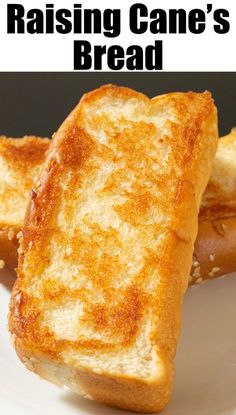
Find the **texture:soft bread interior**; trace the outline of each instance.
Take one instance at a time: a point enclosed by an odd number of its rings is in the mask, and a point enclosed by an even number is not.
[[[234,254],[236,247],[236,240],[235,236],[236,228],[236,129],[232,129],[230,133],[220,139],[212,172],[208,185],[204,193],[199,216],[199,228],[190,280],[192,284],[201,282],[204,280],[234,272],[236,268],[236,258]],[[3,167],[2,171],[7,168],[8,172],[7,176],[1,174],[0,181],[1,192],[0,217],[0,257],[9,267],[14,268],[17,263],[17,254],[18,242],[15,236],[22,228],[30,191],[34,186],[49,146],[51,141],[35,137],[26,137],[14,140],[6,137],[0,137],[0,163]],[[15,191],[9,191],[9,177],[14,177],[14,182],[11,182]],[[15,193],[16,189],[22,193],[15,203]],[[15,212],[13,220],[9,220],[8,212]],[[12,154],[12,148],[17,150],[17,161]],[[7,201],[8,209],[6,209],[5,201]]]
[[[2,179],[0,181],[0,227],[18,227],[23,225],[23,219],[25,215],[27,200],[26,193],[31,191],[33,182],[39,174],[43,162],[45,158],[45,152],[48,147],[49,140],[45,139],[28,136],[23,138],[22,140],[17,140],[4,137],[0,137],[0,166]]]
[[[208,219],[218,219],[227,216],[235,216],[236,212],[236,129],[234,128],[231,133],[221,139],[220,139],[218,151],[217,151],[210,180],[206,190],[203,196],[200,213],[200,221]]]
[[[217,144],[217,126],[216,111],[209,93],[199,94],[171,94],[150,100],[141,94],[124,88],[108,86],[86,95],[56,134],[26,215],[17,280],[12,296],[9,324],[19,356],[31,363],[31,369],[48,378],[55,372],[61,381],[78,392],[97,400],[123,408],[147,412],[160,410],[169,400],[182,300],[188,281],[194,242],[197,231],[197,217],[201,197],[208,180]]]
[[[38,176],[43,162],[45,158],[45,154],[49,144],[49,140],[36,137],[28,136],[24,137],[20,140],[0,136],[0,169],[1,173],[0,182],[0,259],[12,266],[16,266],[17,260],[17,252],[18,242],[16,237],[18,232],[22,229],[25,213],[30,193],[34,182]]]
[[[231,133],[219,140],[219,144],[210,179],[202,200],[199,216],[199,225],[198,236],[195,244],[195,248],[193,264],[190,281],[192,283],[201,282],[206,279],[211,279],[225,274],[234,272],[236,269],[236,258],[235,254],[236,246],[236,129],[232,129]]]

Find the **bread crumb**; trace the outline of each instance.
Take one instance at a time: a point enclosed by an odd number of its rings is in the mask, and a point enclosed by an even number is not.
[[[200,265],[198,261],[196,260],[194,260],[193,263],[193,267],[198,267]]]
[[[18,249],[18,254],[22,254],[23,253],[23,249],[24,248],[20,247]]]
[[[210,254],[209,257],[210,261],[213,262],[215,258],[215,254]]]
[[[0,260],[0,269],[3,269],[5,266],[5,261],[4,260]]]
[[[15,234],[13,230],[9,230],[8,234],[8,238],[10,241],[13,240],[13,239],[15,235]]]
[[[23,237],[23,234],[21,230],[19,233],[18,231],[17,238],[18,240]]]
[[[203,278],[199,278],[194,282],[197,284],[201,284],[199,283],[203,282]]]
[[[212,270],[213,273],[215,273],[221,270],[220,269],[219,267],[214,267]]]
[[[212,271],[208,273],[209,278],[210,277],[213,277],[214,275],[214,273]]]

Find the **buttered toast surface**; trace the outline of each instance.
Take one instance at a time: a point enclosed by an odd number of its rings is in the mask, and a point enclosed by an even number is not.
[[[36,137],[28,136],[21,139],[13,139],[4,137],[0,137],[0,152],[1,174],[2,177],[0,183],[0,227],[6,226],[11,227],[11,226],[22,227],[26,208],[25,203],[26,198],[26,193],[31,191],[33,182],[39,174],[40,168],[45,158],[45,154],[50,140]]]
[[[45,157],[45,153],[49,144],[49,140],[31,136],[28,136],[21,139],[13,139],[0,136],[0,169],[1,173],[0,182],[0,259],[15,266],[17,259],[16,251],[18,244],[16,237],[17,233],[22,229],[25,212],[29,197],[29,194],[38,175]]]
[[[182,298],[187,285],[192,259],[193,247],[197,232],[197,218],[201,197],[208,180],[218,140],[216,110],[210,94],[180,93],[166,95],[149,100],[146,96],[125,88],[106,86],[86,95],[56,133],[38,183],[31,196],[21,240],[18,276],[13,292],[10,310],[9,326],[18,355],[31,370],[56,383],[64,384],[85,396],[119,407],[139,411],[150,412],[162,409],[169,399],[173,372],[173,363],[178,335]]]
[[[235,271],[236,267],[236,256],[234,255],[236,244],[235,234],[236,230],[236,129],[232,129],[230,133],[220,139],[210,179],[204,193],[199,216],[199,224],[198,235],[195,245],[194,259],[190,279],[191,284]],[[22,197],[15,202],[15,192],[7,191],[8,176],[0,175],[0,185],[5,196],[1,206],[0,258],[5,261],[6,265],[12,267],[16,266],[18,242],[16,238],[17,232],[22,229],[24,218],[29,196],[29,189],[33,189],[39,171],[41,167],[41,161],[45,159],[45,154],[49,146],[50,140],[33,137],[22,138],[20,142],[1,136],[0,156],[4,161],[6,153],[10,157],[12,145],[18,149],[20,144],[21,151],[17,156],[24,165],[24,169],[19,170],[18,165],[19,161],[12,160],[8,167],[11,176],[17,179],[15,188],[20,188]],[[9,218],[11,212],[15,212],[13,223]],[[24,181],[26,168],[27,170],[27,182]]]

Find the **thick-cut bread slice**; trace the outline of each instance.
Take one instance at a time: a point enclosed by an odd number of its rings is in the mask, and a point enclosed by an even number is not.
[[[199,217],[199,226],[197,239],[195,245],[195,250],[191,275],[190,280],[191,284],[198,283],[208,279],[236,271],[236,258],[235,254],[236,248],[236,129],[232,129],[231,133],[220,139],[211,177],[203,198],[203,202]],[[13,235],[17,235],[17,230],[22,229],[25,212],[29,194],[29,189],[33,189],[36,174],[35,167],[40,170],[40,159],[44,159],[44,154],[48,148],[51,141],[33,137],[21,139],[21,144],[25,143],[22,150],[18,156],[19,159],[23,158],[28,177],[26,187],[24,180],[25,171],[22,172],[17,169],[17,165],[12,159],[12,163],[8,164],[11,174],[17,178],[17,188],[21,189],[22,197],[16,205],[14,192],[8,192],[6,200],[8,204],[8,212],[15,212],[13,224],[5,214],[6,211],[5,202],[0,206],[1,218],[0,241],[0,258],[4,259],[8,266],[13,267],[16,265],[18,242],[15,237],[11,239]],[[5,144],[0,146],[0,159],[5,162],[5,152],[8,146],[12,147],[12,140],[7,138],[2,137],[1,142]],[[7,177],[3,174],[0,178],[0,187],[5,191],[7,184]],[[40,150],[39,164],[35,165],[35,154],[37,155]],[[18,143],[14,139],[13,144],[18,147]],[[27,151],[28,146],[30,146],[31,152]],[[27,159],[25,155],[24,146],[26,150]],[[13,229],[17,229],[13,232],[9,231]],[[222,175],[222,165],[224,170]]]
[[[9,326],[18,355],[28,368],[51,381],[65,385],[87,397],[115,406],[136,411],[151,412],[162,409],[169,399],[173,373],[173,363],[178,335],[182,301],[188,282],[192,259],[194,241],[197,234],[197,220],[201,197],[208,180],[218,140],[216,110],[209,93],[172,93],[150,100],[145,96],[129,89],[112,86],[106,86],[86,95],[57,132],[51,145],[38,185],[32,194],[26,217],[20,249],[18,278],[13,291],[10,309]]]
[[[236,270],[236,167],[236,129],[232,129],[231,133],[219,140],[219,144],[210,179],[202,201],[199,217],[199,225],[198,236],[195,244],[194,263],[192,273],[191,283],[200,282],[203,280],[216,277]]]
[[[0,136],[0,169],[1,173],[0,182],[0,259],[12,266],[16,266],[17,262],[17,254],[18,242],[16,237],[18,232],[22,229],[25,212],[28,198],[34,182],[38,175],[45,157],[45,153],[49,144],[49,140],[30,136],[19,139],[13,139]]]

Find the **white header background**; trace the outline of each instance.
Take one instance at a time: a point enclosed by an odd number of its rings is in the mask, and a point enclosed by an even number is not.
[[[142,46],[153,45],[156,40],[163,40],[163,71],[236,71],[236,2],[232,0],[152,0],[99,0],[72,1],[68,0],[37,0],[9,1],[1,0],[0,5],[0,71],[73,71],[74,53],[73,40],[88,40],[91,44],[102,45],[120,45],[126,48],[134,43]],[[33,8],[38,8],[44,11],[46,4],[54,4],[55,10],[63,7],[73,11],[73,4],[82,4],[82,8],[98,8],[102,10],[106,8],[121,8],[121,33],[119,37],[109,38],[102,35],[76,34],[71,33],[66,35],[56,34],[7,34],[7,4],[21,4],[25,7],[26,11]],[[187,11],[197,8],[207,11],[207,4],[212,4],[214,10],[218,8],[228,9],[229,13],[230,31],[226,34],[216,34],[213,28],[214,22],[213,13],[206,14],[206,28],[204,34],[166,34],[154,35],[147,32],[142,35],[134,35],[129,28],[129,7],[135,3],[142,3],[147,5],[149,11],[156,8],[162,8],[166,11],[170,8],[183,8]],[[109,70],[106,64],[106,57],[103,57],[103,71]]]

